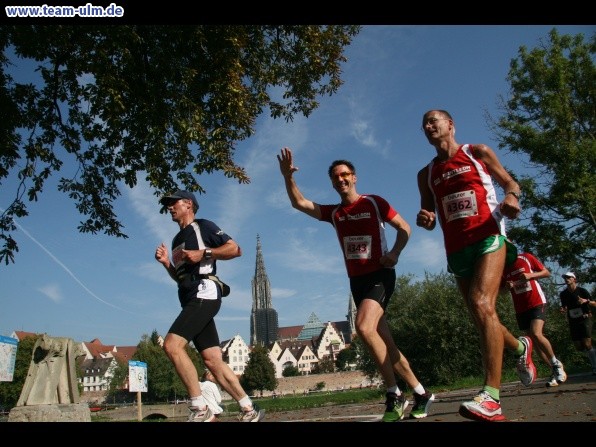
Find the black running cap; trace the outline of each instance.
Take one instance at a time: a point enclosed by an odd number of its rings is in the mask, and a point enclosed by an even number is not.
[[[172,200],[186,199],[191,200],[197,211],[199,209],[199,205],[195,195],[191,192],[184,190],[179,190],[171,194],[164,196],[159,200],[162,205],[166,205],[167,201]]]

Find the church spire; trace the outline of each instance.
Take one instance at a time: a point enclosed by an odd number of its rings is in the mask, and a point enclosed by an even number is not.
[[[251,314],[251,345],[255,345],[259,344],[267,346],[277,340],[278,324],[278,317],[277,313],[273,308],[272,304],[270,283],[266,272],[262,250],[260,237],[257,233],[256,261],[255,264],[255,273],[252,282],[252,292],[253,302]]]
[[[255,271],[254,277],[252,281],[253,292],[253,309],[257,309],[272,308],[270,284],[266,271],[259,234],[257,234],[257,239]],[[257,300],[254,300],[256,296]]]

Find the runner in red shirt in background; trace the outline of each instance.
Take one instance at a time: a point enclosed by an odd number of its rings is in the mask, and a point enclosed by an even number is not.
[[[519,253],[513,264],[506,266],[504,270],[502,288],[510,292],[513,302],[519,329],[523,331],[532,338],[534,348],[536,348],[540,356],[546,364],[550,366],[552,374],[546,386],[554,387],[566,381],[567,377],[562,363],[555,356],[551,343],[543,333],[547,299],[537,279],[550,277],[550,271],[534,256],[529,252]]]

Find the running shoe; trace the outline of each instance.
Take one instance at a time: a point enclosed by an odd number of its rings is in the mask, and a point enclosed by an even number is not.
[[[562,362],[558,361],[552,366],[552,370],[553,376],[559,384],[565,382],[567,379],[567,375],[564,369]]]
[[[559,386],[559,383],[555,375],[552,375],[548,380],[546,383],[546,387],[555,387]]]
[[[403,393],[398,396],[394,393],[386,393],[386,410],[381,421],[386,422],[396,422],[403,419],[405,415],[405,410],[409,403],[405,397]]]
[[[435,399],[435,395],[427,391],[425,394],[419,395],[421,394],[414,393],[414,405],[410,413],[410,418],[414,418],[418,419],[427,417],[430,407]]]
[[[215,417],[211,411],[208,407],[202,410],[197,407],[192,407],[192,406],[188,408],[190,413],[187,422],[210,422],[214,421]]]
[[[459,414],[466,418],[478,421],[501,421],[506,420],[502,414],[500,402],[493,399],[486,391],[482,391],[472,399],[473,400],[462,403],[459,409]]]
[[[248,411],[241,411],[238,416],[238,420],[241,422],[259,422],[264,419],[265,414],[265,410],[260,409],[257,405],[253,403],[253,409]]]
[[[532,360],[532,339],[526,336],[522,336],[518,338],[524,346],[524,350],[523,354],[518,357],[516,369],[521,382],[525,386],[529,386],[534,382],[536,375],[536,368]]]

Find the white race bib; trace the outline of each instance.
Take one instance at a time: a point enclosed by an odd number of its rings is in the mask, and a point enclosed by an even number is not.
[[[183,261],[182,257],[183,253],[182,252],[185,248],[185,244],[184,242],[179,245],[173,248],[172,251],[172,258],[174,265],[176,269],[185,262]]]
[[[517,294],[521,294],[532,291],[531,285],[529,281],[521,280],[517,281],[515,281],[513,285],[514,291]]]
[[[372,236],[368,235],[363,236],[350,236],[344,237],[343,241],[344,247],[344,252],[347,259],[371,259],[371,254]]]
[[[442,198],[442,202],[444,213],[448,222],[457,219],[472,216],[478,214],[478,208],[475,194],[473,190],[468,190],[450,194]]]

